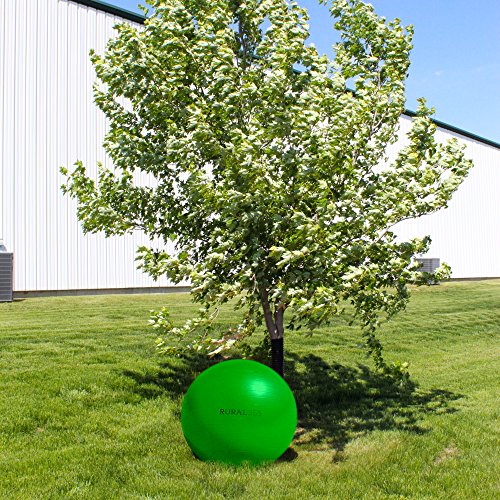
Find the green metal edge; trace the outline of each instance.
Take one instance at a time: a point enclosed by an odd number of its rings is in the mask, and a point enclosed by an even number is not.
[[[143,24],[146,18],[142,15],[110,4],[99,0],[68,0],[80,4],[102,11],[112,14],[137,23]]]
[[[143,24],[146,19],[146,17],[140,14],[135,13],[107,3],[100,0],[70,0],[93,8],[113,14],[128,20]],[[500,143],[494,141],[453,126],[441,121],[431,118],[432,120],[438,127],[496,148],[500,149]],[[410,117],[414,117],[417,116],[415,112],[410,110],[405,110],[403,114]]]
[[[500,143],[494,141],[464,130],[441,121],[433,118],[431,118],[434,124],[440,128],[442,128],[454,133],[458,134],[477,141],[496,148],[500,149]],[[416,112],[409,110],[405,110],[404,115],[411,117],[417,116]]]

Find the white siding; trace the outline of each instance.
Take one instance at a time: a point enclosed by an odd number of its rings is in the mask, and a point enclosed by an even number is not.
[[[148,243],[147,238],[140,234],[106,239],[102,234],[84,236],[76,218],[76,203],[63,195],[59,187],[64,180],[58,170],[61,165],[71,168],[75,160],[82,160],[91,174],[95,175],[97,161],[111,165],[101,145],[106,127],[105,117],[93,103],[92,88],[94,73],[88,54],[91,47],[102,53],[108,39],[114,35],[113,26],[123,19],[67,0],[0,0],[0,236],[15,255],[14,288],[20,291],[169,286],[167,279],[155,282],[135,268],[134,256],[137,246]],[[431,234],[433,241],[429,257],[438,257],[452,265],[454,277],[483,277],[500,276],[500,188],[500,150],[461,136],[468,145],[468,151],[476,166],[445,211],[401,224],[397,231],[402,238]],[[440,129],[438,135],[440,140],[456,134]],[[407,131],[411,120],[402,118],[401,133]]]
[[[156,282],[136,269],[135,254],[138,245],[149,244],[148,238],[138,232],[129,236],[105,238],[103,234],[84,236],[76,217],[76,203],[61,193],[60,186],[65,180],[59,172],[60,165],[71,168],[76,160],[82,160],[92,175],[96,174],[96,161],[102,161],[107,167],[111,164],[102,147],[106,124],[104,115],[93,104],[92,87],[96,76],[88,57],[91,47],[102,53],[109,38],[114,36],[113,26],[124,20],[113,15],[66,0],[0,0],[0,183],[0,234],[9,250],[14,252],[15,264],[14,290],[20,291],[171,286],[166,278]]]
[[[430,251],[423,257],[438,258],[452,266],[452,278],[500,277],[500,149],[438,127],[436,135],[437,141],[444,142],[453,136],[467,145],[467,156],[473,159],[474,166],[469,175],[453,196],[447,209],[417,219],[405,221],[398,225],[395,232],[403,239],[419,236],[430,235],[432,240]],[[411,119],[404,116],[401,120],[401,134],[406,134],[411,126]],[[395,149],[404,143],[403,139],[391,149],[390,156],[394,156]]]

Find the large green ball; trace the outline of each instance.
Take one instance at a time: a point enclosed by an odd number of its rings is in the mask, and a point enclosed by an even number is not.
[[[244,463],[259,464],[276,460],[290,446],[297,423],[297,410],[294,396],[286,382],[272,369],[255,361],[245,360],[231,360],[214,365],[200,374],[191,385],[186,394],[182,404],[181,419],[182,429],[187,442],[196,456],[204,461],[215,461],[236,465]]]

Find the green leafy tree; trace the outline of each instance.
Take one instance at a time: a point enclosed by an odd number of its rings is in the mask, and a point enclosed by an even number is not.
[[[404,83],[408,70],[413,28],[377,17],[372,7],[357,0],[338,0],[329,7],[340,37],[333,62],[306,42],[309,35],[306,10],[287,0],[148,0],[152,11],[142,30],[122,23],[102,56],[90,53],[98,77],[94,100],[110,121],[104,145],[115,166],[113,172],[99,166],[98,180],[90,179],[80,162],[72,172],[62,169],[68,180],[62,189],[78,200],[78,216],[85,232],[105,231],[108,236],[139,230],[152,237],[175,242],[176,253],[171,255],[160,249],[141,247],[138,253],[139,266],[155,278],[166,274],[173,283],[190,280],[193,300],[201,305],[199,316],[175,327],[164,309],[153,314],[151,322],[159,331],[158,347],[168,353],[185,347],[217,354],[252,334],[261,325],[265,325],[271,342],[273,368],[283,375],[283,340],[285,328],[310,333],[345,310],[360,322],[367,346],[379,367],[386,369],[375,333],[379,321],[403,309],[408,300],[408,285],[423,282],[412,257],[427,252],[430,238],[398,242],[392,229],[396,223],[444,208],[472,165],[455,139],[439,145],[433,137],[436,127],[422,98],[405,146],[391,163],[386,158],[387,146],[397,141],[399,119],[405,108]],[[230,300],[241,314],[240,323],[219,334],[213,324],[221,306]],[[134,181],[136,171],[146,172],[155,181],[145,186]],[[443,267],[433,278],[443,277],[449,268]]]

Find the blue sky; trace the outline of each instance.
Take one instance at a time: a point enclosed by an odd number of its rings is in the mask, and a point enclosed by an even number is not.
[[[410,73],[406,86],[407,108],[414,111],[417,107],[416,98],[426,97],[429,105],[436,107],[435,118],[451,125],[500,143],[500,0],[411,0],[371,0],[376,12],[390,19],[397,17],[401,19],[404,25],[413,24],[415,28]],[[307,8],[310,16],[310,39],[321,52],[333,57],[332,44],[338,39],[326,6],[320,6],[316,0],[298,0],[299,4]],[[137,6],[138,0],[105,0],[108,4],[113,4],[134,12],[140,12]]]

